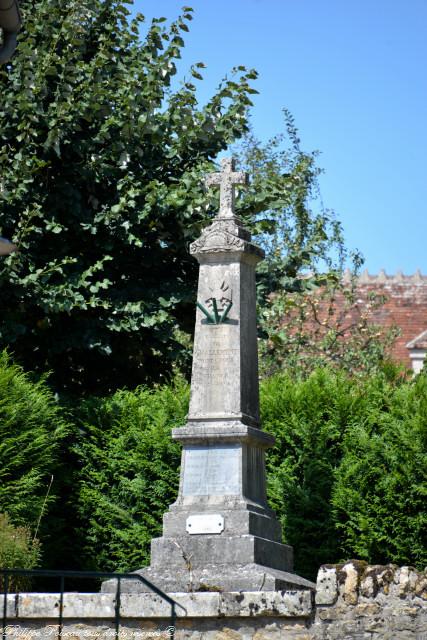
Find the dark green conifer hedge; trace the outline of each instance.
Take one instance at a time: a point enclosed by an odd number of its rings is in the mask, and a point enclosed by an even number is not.
[[[68,429],[59,405],[44,379],[34,380],[17,365],[12,363],[7,353],[0,354],[0,513],[7,512],[14,525],[28,525],[35,528],[42,514],[43,508],[54,502],[57,492],[56,488],[59,480],[57,473],[61,453],[60,448]],[[54,478],[47,496],[53,474]]]
[[[422,567],[427,563],[426,521],[427,375],[423,373],[412,380],[385,372],[356,379],[343,372],[318,369],[305,379],[289,374],[279,374],[263,381],[261,388],[262,426],[276,436],[276,445],[267,455],[269,500],[282,524],[285,542],[294,545],[296,571],[313,579],[320,564],[358,557],[373,563],[391,562]],[[56,477],[45,508],[40,535],[44,551],[43,565],[78,569],[133,570],[149,562],[149,539],[161,533],[162,516],[177,494],[180,447],[170,439],[171,428],[185,423],[189,392],[188,384],[178,377],[173,384],[118,392],[108,398],[87,398],[82,405],[66,408],[72,426],[68,428],[60,408],[43,380],[34,382],[4,354],[0,357],[0,513],[9,513],[11,524],[37,526],[51,473]]]
[[[261,386],[262,426],[276,436],[276,446],[267,455],[269,499],[282,523],[284,539],[295,547],[296,571],[313,578],[320,564],[356,557],[375,563],[391,562],[422,566],[427,562],[426,540],[422,538],[427,519],[423,505],[426,489],[427,377],[422,375],[412,382],[383,373],[364,378],[353,378],[342,372],[318,369],[305,380],[284,373],[265,380]],[[179,447],[170,440],[170,428],[184,423],[188,399],[188,386],[179,380],[175,385],[118,393],[94,406],[87,405],[82,421],[84,428],[77,452],[82,465],[77,503],[83,526],[80,530],[85,560],[93,569],[133,569],[148,563],[150,538],[161,533],[162,516],[176,495],[178,483]]]
[[[123,570],[135,569],[148,562],[151,537],[161,535],[162,515],[174,499],[178,488],[180,456],[180,446],[171,440],[171,428],[184,424],[188,406],[188,385],[178,378],[173,385],[156,387],[152,389],[140,388],[134,391],[120,391],[105,399],[90,399],[79,408],[77,420],[80,436],[74,448],[79,464],[75,484],[75,504],[80,522],[77,532],[80,546],[80,563],[86,568],[97,570]]]
[[[424,373],[412,381],[380,374],[360,379],[350,377],[344,373],[318,369],[305,380],[296,380],[290,375],[279,375],[266,380],[261,387],[263,427],[276,436],[276,447],[268,454],[269,498],[281,520],[286,541],[294,546],[296,567],[302,574],[314,577],[319,564],[359,557],[373,563],[411,564],[422,567],[427,563],[426,516],[427,377]]]

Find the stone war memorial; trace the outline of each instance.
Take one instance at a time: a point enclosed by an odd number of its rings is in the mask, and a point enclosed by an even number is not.
[[[205,183],[220,187],[220,210],[213,222],[191,246],[190,251],[200,265],[189,414],[186,426],[173,430],[173,438],[183,444],[179,495],[164,517],[163,537],[152,540],[150,568],[141,571],[144,576],[165,591],[247,591],[314,588],[314,584],[294,574],[292,548],[281,543],[281,527],[267,503],[264,453],[274,442],[274,438],[260,429],[255,280],[255,267],[264,253],[256,246],[234,211],[234,187],[247,182],[246,173],[234,171],[233,160],[223,159],[221,172],[209,175]],[[139,585],[129,581],[122,588],[133,590]]]
[[[175,638],[179,640],[372,640],[427,640],[427,575],[410,567],[372,566],[356,560],[320,567],[316,585],[293,572],[293,548],[281,542],[281,527],[266,499],[265,450],[274,445],[274,438],[260,429],[255,282],[255,267],[264,255],[234,212],[234,186],[247,184],[247,174],[235,170],[233,159],[223,159],[220,172],[207,176],[206,185],[220,188],[220,209],[213,221],[190,247],[191,255],[200,263],[190,401],[187,425],[173,430],[172,437],[182,444],[181,476],[178,497],[164,516],[162,537],[152,540],[150,566],[134,572],[157,587],[157,593],[141,580],[123,577],[119,592],[116,578],[104,582],[100,593],[22,594],[0,596],[0,607],[9,624],[4,640],[22,637],[43,640],[55,636],[61,609],[60,637],[76,640]],[[171,618],[171,601],[175,611]]]

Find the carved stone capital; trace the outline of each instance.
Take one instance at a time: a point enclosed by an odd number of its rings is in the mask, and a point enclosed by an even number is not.
[[[243,227],[237,217],[230,219],[224,219],[218,218],[208,227],[203,230],[199,239],[193,242],[190,246],[190,254],[196,257],[204,254],[227,253],[246,253],[254,255],[261,259],[264,257],[264,251],[252,243],[250,233]]]

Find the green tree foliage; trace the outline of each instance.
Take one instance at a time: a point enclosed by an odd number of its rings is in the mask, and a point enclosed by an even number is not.
[[[134,392],[120,391],[105,400],[88,400],[79,412],[80,439],[74,448],[79,462],[79,471],[75,481],[77,512],[81,524],[79,532],[80,546],[78,555],[83,567],[98,570],[119,570],[135,569],[148,563],[151,538],[161,534],[162,516],[176,495],[179,476],[180,448],[171,438],[171,428],[184,424],[188,405],[188,386],[179,378],[173,386],[165,386],[152,389],[140,388]]]
[[[59,481],[57,476],[60,447],[67,432],[67,427],[55,398],[44,380],[34,381],[18,366],[11,363],[7,355],[4,351],[0,356],[0,512],[6,512],[14,525],[30,526],[34,531],[42,515],[46,515],[50,504],[54,501]],[[51,492],[47,495],[52,475],[55,476]]]
[[[23,2],[25,28],[12,63],[0,72],[2,103],[0,112],[1,232],[17,241],[21,251],[4,262],[0,280],[4,302],[0,337],[29,368],[52,369],[55,383],[61,388],[110,389],[155,377],[176,358],[178,344],[172,339],[175,328],[185,323],[197,276],[196,264],[188,255],[188,244],[195,236],[206,213],[203,207],[202,176],[209,161],[246,130],[246,112],[250,102],[250,81],[257,75],[239,66],[204,107],[198,108],[194,79],[200,79],[201,62],[190,69],[189,80],[173,91],[170,87],[191,16],[190,8],[168,27],[162,18],[154,20],[139,39],[144,20],[141,14],[129,23],[127,5],[120,0],[28,0]]]
[[[33,569],[37,567],[40,560],[40,548],[39,541],[33,537],[28,527],[14,527],[11,523],[7,515],[0,513],[0,568],[4,569],[8,568]],[[28,578],[10,576],[8,584],[10,593],[28,587]],[[5,585],[2,576],[0,576],[0,589],[4,590]]]
[[[188,254],[188,246],[216,211],[217,193],[203,193],[203,178],[216,156],[248,131],[248,111],[256,73],[238,66],[203,107],[197,103],[195,82],[201,79],[202,63],[194,64],[180,86],[174,78],[192,13],[188,7],[171,25],[162,17],[145,26],[142,15],[130,22],[125,0],[23,0],[24,26],[17,51],[10,65],[0,70],[2,105],[0,111],[0,233],[17,241],[21,251],[1,262],[0,285],[4,302],[0,324],[0,346],[8,345],[27,369],[53,372],[50,381],[59,390],[100,394],[160,379],[177,363],[183,368],[189,360],[186,348],[193,330],[197,264]],[[332,244],[340,251],[340,228],[330,214],[314,214],[306,204],[316,191],[315,156],[301,152],[292,119],[285,113],[292,149],[283,150],[280,136],[264,147],[249,137],[238,152],[241,162],[253,175],[253,186],[238,201],[238,211],[268,250],[269,260],[259,268],[261,300],[279,285],[298,286],[297,271],[322,260]]]
[[[241,166],[246,169],[251,177],[251,184],[242,194],[239,203],[239,212],[255,235],[255,240],[265,249],[266,257],[258,266],[258,298],[262,307],[270,305],[269,298],[272,292],[296,293],[324,283],[341,272],[345,259],[350,258],[356,267],[360,260],[359,254],[349,254],[345,248],[341,225],[333,211],[324,209],[320,198],[318,180],[321,170],[317,164],[317,152],[308,153],[302,150],[294,120],[288,110],[283,109],[286,134],[278,134],[263,145],[251,132],[233,148]]]
[[[261,409],[264,428],[276,436],[276,445],[267,455],[269,502],[281,520],[285,541],[294,545],[296,570],[313,579],[320,564],[356,557],[373,562],[409,563],[422,567],[427,560],[424,533],[427,517],[424,510],[426,478],[426,378],[409,381],[379,373],[371,377],[350,377],[347,373],[324,369],[315,371],[307,378],[282,374],[264,380],[261,386]],[[86,402],[80,417],[81,436],[76,451],[80,466],[76,480],[79,527],[78,554],[85,568],[133,570],[148,563],[150,538],[161,534],[162,515],[175,499],[178,483],[179,447],[170,440],[170,428],[184,424],[188,401],[188,386],[179,379],[175,385],[117,393],[110,399]]]
[[[326,366],[346,371],[352,375],[363,375],[380,371],[390,359],[390,350],[400,331],[395,327],[384,327],[375,322],[375,314],[385,302],[384,297],[373,292],[364,299],[357,287],[357,280],[355,276],[343,279],[340,273],[329,272],[320,285],[315,282],[316,276],[307,278],[303,283],[300,291],[279,290],[270,296],[261,309],[260,322],[263,338],[260,342],[260,361],[262,375],[268,375],[281,370],[297,370],[307,375],[317,367]]]

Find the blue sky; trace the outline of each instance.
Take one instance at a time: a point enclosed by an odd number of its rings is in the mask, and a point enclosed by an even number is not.
[[[179,70],[183,76],[193,62],[202,61],[207,65],[199,93],[200,102],[207,100],[221,79],[233,66],[241,64],[256,68],[260,76],[255,86],[261,94],[255,97],[252,118],[255,133],[262,141],[283,130],[282,107],[288,108],[295,118],[304,150],[320,150],[319,165],[326,171],[319,182],[325,207],[334,209],[343,225],[347,247],[361,250],[365,258],[365,266],[373,274],[383,267],[389,274],[399,269],[411,274],[418,268],[427,273],[426,156],[427,148],[427,0],[192,0],[135,0],[134,7],[149,19],[163,15],[170,19],[176,18],[185,3],[195,10]]]

